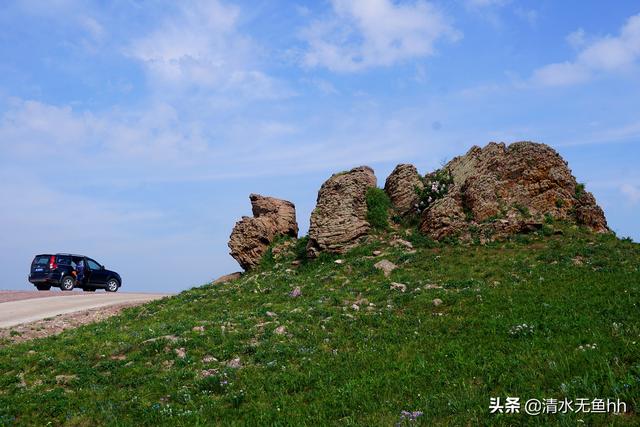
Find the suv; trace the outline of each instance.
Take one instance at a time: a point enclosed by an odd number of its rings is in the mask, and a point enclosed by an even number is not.
[[[116,292],[122,284],[121,278],[119,274],[113,271],[105,269],[105,267],[94,260],[83,255],[63,254],[41,254],[36,256],[32,262],[30,273],[28,277],[29,282],[35,285],[37,289],[42,291],[49,290],[52,286],[58,287],[63,291],[71,291],[75,287],[80,287],[85,291],[92,292],[99,288],[104,289],[109,292]],[[81,281],[77,279],[77,273],[76,266],[80,261],[84,261],[84,277]]]

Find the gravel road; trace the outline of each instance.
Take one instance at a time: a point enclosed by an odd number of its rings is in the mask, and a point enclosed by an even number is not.
[[[171,295],[169,294],[129,293],[96,293],[88,294],[52,292],[56,296],[40,296],[49,292],[1,292],[0,297],[0,328],[5,328],[62,314],[71,313],[119,304],[142,303]]]

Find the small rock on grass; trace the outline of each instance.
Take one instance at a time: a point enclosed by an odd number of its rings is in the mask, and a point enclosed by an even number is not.
[[[375,268],[383,271],[383,272],[386,278],[387,277],[391,274],[391,272],[399,267],[390,261],[383,259],[374,265]]]
[[[378,250],[374,250],[372,253],[373,256],[378,256],[382,254],[382,251]]]
[[[401,239],[398,238],[398,239],[393,240],[391,243],[392,246],[403,246],[408,249],[413,249],[413,246],[411,242]]]
[[[226,365],[227,367],[236,369],[242,367],[241,359],[238,357],[239,358],[235,358],[227,362]]]
[[[204,378],[210,377],[215,375],[219,372],[218,371],[217,369],[207,369],[201,371],[200,374],[201,377]]]
[[[267,311],[266,313],[266,317],[267,316],[272,318],[277,316],[276,313],[269,311]]]
[[[298,286],[294,288],[289,294],[290,297],[294,298],[298,297],[302,295],[301,288]]]
[[[192,331],[201,332],[202,332],[206,329],[205,328],[204,326],[196,326],[192,328]]]
[[[395,290],[397,290],[404,293],[405,292],[406,292],[407,287],[405,284],[393,282],[390,285],[390,289]]]
[[[77,379],[77,375],[57,375],[55,378],[57,384],[60,385],[67,385]]]
[[[171,342],[175,342],[179,340],[180,338],[174,335],[164,335],[166,336],[162,336],[153,338],[143,341],[143,343],[149,343],[154,342],[160,340],[166,340]]]
[[[203,357],[202,361],[203,363],[207,363],[218,362],[218,359],[210,355],[207,355]]]
[[[285,335],[287,331],[285,326],[281,325],[282,326],[278,326],[274,331],[275,334],[280,335]]]
[[[444,302],[441,299],[437,298],[435,298],[432,302],[432,303],[435,307],[439,306]]]
[[[183,359],[186,357],[186,350],[183,348],[178,348],[174,350],[178,358]]]

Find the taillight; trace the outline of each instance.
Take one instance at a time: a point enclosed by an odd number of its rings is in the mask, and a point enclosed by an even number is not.
[[[51,256],[49,262],[49,266],[50,270],[54,270],[57,269],[57,264],[55,258],[55,256]]]

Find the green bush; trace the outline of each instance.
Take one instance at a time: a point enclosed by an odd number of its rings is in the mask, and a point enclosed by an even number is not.
[[[388,228],[389,214],[389,210],[391,206],[390,200],[386,193],[382,189],[375,187],[368,189],[366,196],[367,206],[368,210],[367,215],[367,220],[374,229],[383,230]]]
[[[296,259],[301,260],[306,260],[307,255],[306,254],[306,247],[308,243],[309,239],[309,237],[307,236],[303,236],[296,241],[296,244],[294,250]]]

